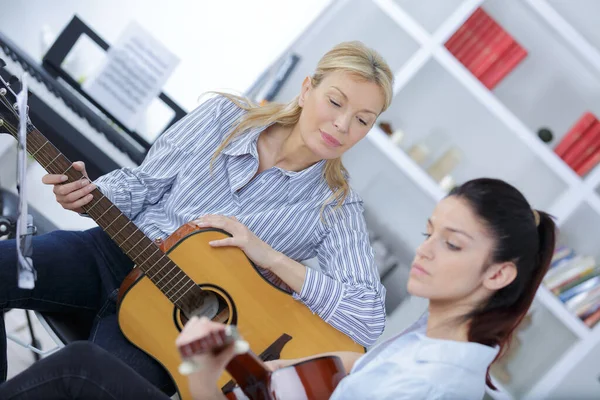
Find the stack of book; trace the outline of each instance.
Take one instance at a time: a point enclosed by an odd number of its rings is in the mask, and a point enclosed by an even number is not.
[[[481,8],[478,8],[464,23],[445,44],[446,48],[476,77],[489,89],[492,89],[527,56],[527,51],[509,34]]]
[[[566,308],[578,317],[590,328],[600,321],[600,267],[595,261],[594,257],[577,254],[573,249],[565,246],[558,246],[555,252],[550,269],[544,279],[545,286],[550,290],[564,303]]]
[[[565,163],[575,171],[579,176],[583,177],[595,167],[600,161],[600,124],[595,115],[590,112],[585,112],[582,117],[577,120],[564,136],[554,149],[555,153],[563,159]]]

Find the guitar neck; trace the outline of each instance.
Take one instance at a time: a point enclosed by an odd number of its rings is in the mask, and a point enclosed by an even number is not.
[[[268,392],[271,372],[266,366],[263,361],[250,350],[247,343],[240,339],[235,326],[227,326],[220,330],[212,332],[207,335],[177,347],[183,359],[190,359],[194,356],[208,353],[219,354],[230,345],[234,344],[236,353],[237,353],[230,361],[226,367],[227,372],[231,375],[238,385],[247,396],[252,399],[269,399]]]
[[[268,392],[268,384],[271,373],[263,362],[252,352],[248,352],[235,356],[226,367],[227,372],[231,375],[243,391],[251,398],[260,398],[255,395]]]
[[[187,308],[191,292],[195,292],[197,287],[193,281],[182,272],[154,242],[150,239],[99,190],[95,188],[91,193],[93,197],[92,201],[83,207],[84,211],[96,222],[123,251],[169,299],[183,310]],[[69,177],[66,183],[78,181],[84,178],[83,174],[72,167],[72,162],[44,137],[35,127],[27,134],[27,150],[36,161],[50,174],[59,174]],[[177,288],[170,277],[179,272],[178,280],[173,279],[177,284]]]

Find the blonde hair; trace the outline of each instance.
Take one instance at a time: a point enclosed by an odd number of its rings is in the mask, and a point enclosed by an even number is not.
[[[366,81],[376,83],[382,90],[384,97],[384,106],[382,112],[388,108],[392,100],[393,94],[393,73],[384,59],[374,50],[357,41],[351,41],[338,44],[324,55],[320,60],[311,79],[313,87],[317,87],[328,73],[340,71],[349,72]],[[262,105],[258,105],[245,97],[229,93],[215,92],[226,97],[239,107],[247,111],[237,122],[236,126],[216,150],[211,161],[211,165],[220,153],[234,138],[252,128],[277,123],[283,126],[293,126],[298,122],[303,108],[299,106],[299,95],[288,103],[269,103]],[[341,206],[351,190],[347,181],[347,172],[340,158],[326,160],[323,175],[329,187],[333,193],[323,206],[335,199],[339,199],[336,207]]]

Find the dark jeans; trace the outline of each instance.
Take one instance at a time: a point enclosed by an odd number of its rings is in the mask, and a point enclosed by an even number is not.
[[[41,311],[67,312],[92,311],[97,313],[89,339],[129,365],[142,376],[169,395],[175,392],[173,382],[164,368],[152,358],[127,341],[120,331],[117,320],[116,309],[117,292],[120,284],[133,267],[133,263],[99,227],[84,231],[56,231],[33,237],[33,265],[37,272],[37,279],[34,290],[18,289],[17,282],[16,249],[14,240],[0,241],[0,310],[17,308]],[[7,368],[6,351],[6,335],[3,317],[0,320],[0,382],[5,381]]]
[[[114,356],[90,342],[74,342],[57,352],[35,363],[29,368],[0,386],[0,399],[7,400],[36,400],[40,399],[53,400],[77,399],[81,400],[120,399],[169,400],[169,396],[160,391],[145,379]]]

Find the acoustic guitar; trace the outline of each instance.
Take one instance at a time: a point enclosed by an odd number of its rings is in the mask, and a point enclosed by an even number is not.
[[[186,321],[194,315],[204,315],[216,321],[236,326],[255,352],[260,352],[261,359],[293,358],[333,351],[349,351],[362,352],[366,350],[346,335],[325,322],[287,292],[274,285],[262,276],[257,267],[237,248],[212,248],[208,243],[228,236],[227,232],[211,229],[200,229],[192,223],[188,223],[178,229],[163,242],[152,241],[99,190],[95,188],[92,201],[83,207],[86,212],[136,265],[119,288],[118,320],[121,331],[129,341],[163,365],[171,376],[182,400],[191,400],[186,378],[178,372],[179,356],[174,342]],[[72,167],[72,163],[28,121],[27,136],[27,151],[48,173],[66,175],[70,183],[86,177]],[[0,72],[8,78],[0,78],[0,130],[18,138],[19,115],[16,111],[16,90],[12,90],[7,73],[2,68],[4,63],[0,58]],[[231,388],[231,377],[225,372],[218,383],[226,390]],[[12,87],[20,88],[18,80],[11,77]]]
[[[197,367],[193,356],[209,353],[217,354],[230,345],[235,345],[235,355],[225,368],[239,385],[225,392],[225,396],[230,400],[328,400],[339,383],[346,375],[343,364],[339,357],[333,356],[324,356],[300,362],[293,365],[278,369],[273,372],[249,349],[249,345],[241,338],[234,326],[223,326],[221,330],[214,331],[202,338],[178,347],[183,362],[180,366],[180,370],[187,375],[195,371]]]

